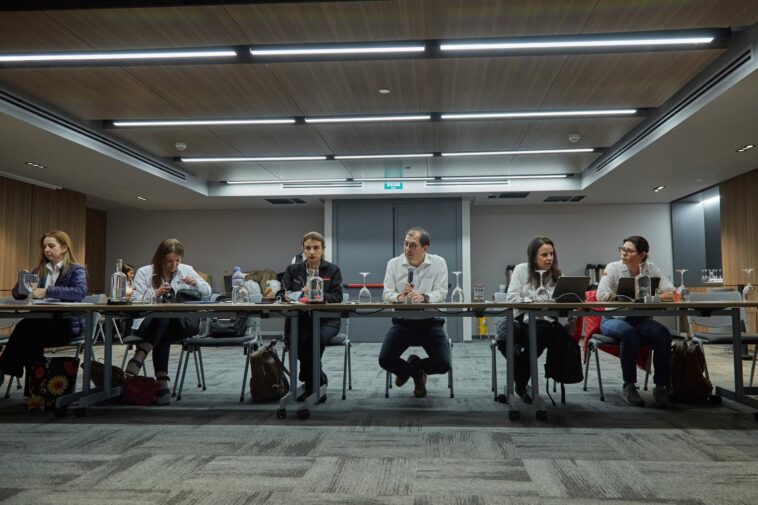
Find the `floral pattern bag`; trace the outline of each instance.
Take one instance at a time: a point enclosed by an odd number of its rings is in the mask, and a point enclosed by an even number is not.
[[[29,396],[27,406],[28,410],[55,410],[56,400],[60,397],[71,393],[75,390],[79,363],[79,359],[72,357],[52,357],[30,362],[27,367],[28,389]]]

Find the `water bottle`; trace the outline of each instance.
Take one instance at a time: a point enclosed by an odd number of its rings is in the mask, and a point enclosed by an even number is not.
[[[308,298],[309,302],[323,302],[323,279],[317,274],[308,279]]]
[[[640,270],[639,274],[635,278],[635,298],[640,299],[645,299],[653,294],[651,291],[651,279],[647,272],[647,267],[645,262],[640,263]]]
[[[114,301],[120,301],[125,299],[126,293],[127,278],[126,277],[122,270],[123,266],[123,259],[116,259],[116,268],[111,277],[111,284],[110,299]]]
[[[241,270],[239,266],[234,266],[233,272],[231,280],[232,288],[232,303],[244,303],[240,299],[239,292],[244,283],[244,275]]]

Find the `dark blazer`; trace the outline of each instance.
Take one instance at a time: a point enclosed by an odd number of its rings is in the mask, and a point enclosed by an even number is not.
[[[342,282],[341,273],[339,267],[334,264],[322,259],[319,268],[319,276],[323,279],[324,299],[326,303],[339,303],[343,300],[342,291]],[[276,294],[283,298],[286,291],[298,291],[302,290],[307,278],[306,262],[300,263],[290,264],[286,269],[282,278],[282,289]],[[338,316],[334,318],[322,318],[322,324],[339,327],[340,323],[340,318]]]
[[[85,268],[80,265],[70,265],[67,271],[60,274],[54,286],[47,287],[47,292],[46,294],[48,298],[55,298],[65,302],[81,302],[86,295],[88,290],[87,281],[87,276]],[[80,318],[71,319],[71,335],[75,336],[80,334],[84,327],[84,320]],[[15,299],[23,299],[27,296],[19,294],[18,287],[18,282],[13,289],[12,294]],[[47,276],[45,271],[45,275],[40,274],[40,279],[38,287],[43,288],[45,287]]]

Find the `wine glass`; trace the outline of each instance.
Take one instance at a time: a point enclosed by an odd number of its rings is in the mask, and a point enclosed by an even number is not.
[[[460,276],[462,273],[462,271],[455,271],[451,273],[456,274],[456,286],[451,294],[451,303],[464,303],[465,301],[464,291],[460,286]]]
[[[544,274],[548,271],[544,269],[543,270],[535,269],[535,272],[539,273],[540,279],[540,287],[538,288],[536,293],[537,297],[542,298],[548,299],[549,297],[546,289],[544,285]]]
[[[743,300],[746,301],[750,299],[755,297],[756,290],[753,286],[750,281],[752,272],[753,272],[754,268],[750,267],[751,268],[746,268],[742,269],[746,276],[746,283],[744,287],[742,292]]]
[[[40,280],[39,275],[32,273],[26,273],[23,278],[24,286],[28,292],[28,303],[32,303],[33,295],[33,289],[37,288]]]
[[[371,295],[370,291],[366,285],[366,278],[371,272],[359,272],[359,274],[363,276],[363,286],[359,292],[358,301],[359,304],[371,304]]]

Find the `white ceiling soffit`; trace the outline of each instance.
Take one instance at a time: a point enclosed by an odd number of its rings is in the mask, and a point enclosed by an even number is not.
[[[755,142],[758,136],[758,68],[758,26],[753,26],[749,30],[734,32],[729,50],[686,86],[679,91],[656,112],[648,117],[586,169],[582,175],[581,188],[595,194],[611,188],[625,187],[625,191],[647,191],[663,184],[669,191],[649,195],[641,201],[671,201],[755,168],[758,164],[758,153],[735,153],[736,148]]]

